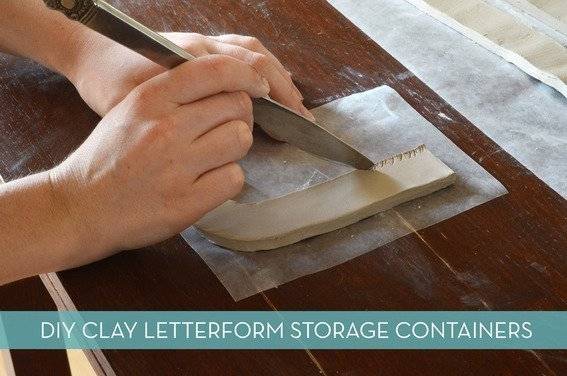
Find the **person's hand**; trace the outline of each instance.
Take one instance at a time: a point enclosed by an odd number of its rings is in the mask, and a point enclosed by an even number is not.
[[[118,44],[91,31],[84,30],[81,43],[75,43],[74,47],[77,51],[75,61],[66,75],[72,81],[87,104],[100,115],[104,115],[127,95],[132,89],[148,79],[164,71],[165,69],[136,53]],[[268,80],[271,89],[269,95],[273,99],[312,119],[312,115],[302,104],[303,97],[293,82],[290,74],[273,54],[264,47],[256,38],[237,35],[228,35],[209,37],[192,33],[164,33],[165,36],[195,56],[200,57],[212,54],[220,54],[230,56],[249,64]]]
[[[264,78],[250,65],[237,59],[222,55],[209,55],[162,73],[138,86],[119,104],[106,115],[83,145],[59,166],[50,171],[54,197],[68,210],[68,219],[87,251],[69,256],[67,266],[79,265],[99,259],[119,250],[134,249],[163,240],[187,228],[206,213],[241,191],[244,180],[243,172],[236,162],[246,154],[252,143],[252,110],[250,97],[261,97],[268,94],[269,86]]]

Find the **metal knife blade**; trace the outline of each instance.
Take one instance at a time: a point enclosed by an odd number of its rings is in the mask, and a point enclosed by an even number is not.
[[[268,98],[255,98],[253,102],[254,121],[269,135],[278,140],[287,142],[303,150],[327,159],[341,162],[355,167],[358,169],[370,169],[374,167],[374,163],[355,149],[319,125],[308,120],[297,114],[292,110]]]
[[[187,61],[195,60],[195,57],[171,41],[118,10],[103,0],[44,0],[47,6],[63,13],[68,17],[79,22],[157,63],[169,69],[173,68]],[[276,139],[287,142],[304,150],[322,157],[351,165],[359,169],[371,169],[375,164],[355,149],[338,138],[317,124],[296,113],[292,110],[268,98],[256,98],[253,102],[253,109],[255,121],[263,130]]]

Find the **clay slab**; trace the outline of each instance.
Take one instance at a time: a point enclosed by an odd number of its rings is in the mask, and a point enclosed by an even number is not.
[[[371,170],[356,170],[317,185],[276,198],[254,203],[240,203],[230,200],[208,214],[194,226],[214,243],[229,249],[249,252],[274,249],[347,226],[408,201],[427,195],[453,184],[455,180],[454,172],[429,152],[424,145],[414,149],[389,158],[379,163]]]

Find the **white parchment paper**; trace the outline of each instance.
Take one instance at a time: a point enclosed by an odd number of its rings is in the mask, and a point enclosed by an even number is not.
[[[561,195],[567,199],[567,99],[550,87],[535,80],[511,64],[419,10],[404,0],[328,0],[331,4],[411,71],[505,150]]]
[[[505,188],[403,100],[393,89],[385,86],[337,100],[315,109],[314,113],[320,123],[345,140],[376,162],[424,144],[458,174],[456,185],[426,197],[415,200],[345,228],[271,251],[251,253],[231,251],[214,245],[191,227],[182,234],[185,240],[206,262],[236,301],[261,291],[273,288],[300,277],[324,270],[349,260],[405,235],[451,217],[506,193]],[[243,162],[249,186],[239,201],[253,201],[281,195],[330,179],[350,170],[350,168],[314,157],[290,145],[276,142],[258,132],[251,152]]]

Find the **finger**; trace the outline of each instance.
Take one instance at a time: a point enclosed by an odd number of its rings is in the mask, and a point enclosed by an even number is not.
[[[210,53],[220,53],[230,55],[247,62],[251,64],[263,74],[269,81],[271,88],[270,94],[272,98],[293,109],[310,119],[314,121],[315,119],[311,113],[302,105],[303,96],[293,82],[290,74],[276,57],[255,38],[241,35],[223,35],[207,38],[211,41],[207,45]],[[282,84],[282,79],[286,81],[288,85]],[[279,77],[275,75],[274,70],[279,73]]]
[[[250,96],[244,92],[235,92],[233,93],[222,93],[178,107],[172,115],[173,124],[180,124],[179,131],[182,137],[191,141],[191,142],[219,125],[235,120],[239,120],[245,122],[252,130],[253,124],[252,102]],[[184,125],[189,123],[189,127]]]
[[[189,159],[192,170],[198,175],[231,162],[237,161],[243,158],[249,150],[252,144],[252,131],[245,122],[236,120],[226,123],[213,129],[197,139],[189,146]]]
[[[245,181],[244,173],[239,165],[235,163],[229,163],[206,173],[201,176],[193,183],[192,188],[195,197],[200,197],[202,200],[192,200],[188,202],[188,206],[185,212],[195,214],[200,217],[217,207],[229,199],[233,198],[241,192]]]
[[[252,97],[261,97],[269,94],[269,84],[251,65],[232,57],[223,55],[210,55],[197,58],[165,72],[142,84],[138,89],[138,94],[150,98],[161,97],[178,104],[185,104],[223,92],[245,91]]]
[[[255,63],[260,59],[264,59],[267,61],[263,64],[269,64],[294,88],[295,92],[300,99],[304,99],[301,94],[294,84],[289,74],[277,59],[266,50],[268,53],[252,50],[240,45],[218,41],[211,38],[206,44],[207,51],[212,54],[223,54],[235,57],[240,60],[245,61],[251,64]]]
[[[171,41],[184,49],[191,54],[196,57],[204,56],[209,54],[206,47],[207,42],[208,38],[201,34],[196,33],[180,32],[167,32],[163,33],[159,33]]]
[[[302,102],[303,98],[291,80],[280,72],[277,67],[270,58],[263,54],[246,49],[242,47],[229,44],[212,41],[209,45],[209,52],[215,54],[222,54],[229,55],[246,62],[250,64],[260,72],[268,81],[270,85],[270,96],[275,100],[291,108],[307,117],[311,117],[309,111],[303,106]]]
[[[280,72],[291,81],[291,74],[283,65],[258,39],[254,37],[238,35],[234,34],[227,34],[229,35],[214,36],[209,38],[225,43],[227,43],[239,46],[255,52],[261,53],[269,57],[274,63],[277,67]]]

